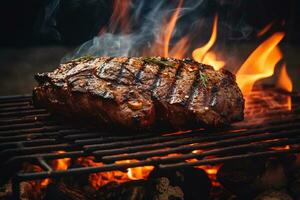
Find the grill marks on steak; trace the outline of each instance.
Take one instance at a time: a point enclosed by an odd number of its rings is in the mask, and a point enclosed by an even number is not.
[[[53,72],[37,74],[35,78],[40,85],[34,89],[34,102],[47,107],[53,111],[65,114],[91,117],[104,124],[137,130],[152,127],[163,124],[178,129],[196,126],[200,124],[211,125],[217,125],[229,123],[243,118],[244,101],[241,92],[236,84],[234,75],[225,70],[214,71],[212,67],[189,60],[180,60],[155,57],[158,62],[146,62],[144,58],[110,57],[101,57],[90,60],[84,61],[75,61],[62,65]],[[204,73],[208,79],[204,86],[199,74]],[[167,62],[171,66],[161,64],[161,62]]]

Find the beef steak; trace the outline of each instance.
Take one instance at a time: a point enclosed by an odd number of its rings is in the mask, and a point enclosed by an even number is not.
[[[51,111],[65,115],[92,119],[100,125],[137,130],[144,130],[149,128],[166,127],[177,129],[184,129],[193,127],[212,126],[222,125],[243,119],[244,101],[242,94],[235,81],[235,76],[228,71],[223,69],[216,71],[210,66],[198,63],[190,59],[179,60],[170,58],[152,57],[99,57],[93,58],[87,57],[77,59],[61,65],[58,69],[48,73],[39,73],[35,77],[39,85],[33,91],[34,104],[46,107]]]

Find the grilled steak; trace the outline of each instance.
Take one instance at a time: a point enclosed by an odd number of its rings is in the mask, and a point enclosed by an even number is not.
[[[210,66],[198,63],[190,59],[181,60],[157,57],[99,57],[95,58],[82,58],[63,64],[57,69],[49,73],[39,73],[35,77],[39,85],[33,90],[34,104],[46,107],[51,111],[61,113],[65,115],[91,118],[99,124],[104,125],[135,130],[144,130],[149,128],[162,127],[181,129],[210,125],[215,126],[227,124],[243,119],[244,100],[242,94],[235,81],[235,76],[228,71],[223,69],[216,71]]]

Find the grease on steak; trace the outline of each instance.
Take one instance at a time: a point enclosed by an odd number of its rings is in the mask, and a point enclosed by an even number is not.
[[[39,73],[35,77],[39,85],[34,89],[34,103],[46,107],[51,111],[61,113],[65,115],[91,118],[102,125],[113,126],[135,130],[143,130],[160,126],[164,126],[179,129],[208,125],[219,126],[243,119],[244,101],[242,94],[235,81],[235,76],[228,71],[224,70],[215,71],[211,66],[198,63],[189,59],[185,60],[180,60],[168,58],[154,57],[149,58],[137,57],[130,58],[126,57],[99,57],[94,59],[82,60],[77,60],[64,64],[52,72],[46,73]]]

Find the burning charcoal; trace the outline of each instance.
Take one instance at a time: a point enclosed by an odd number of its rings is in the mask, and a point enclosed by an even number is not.
[[[55,199],[64,200],[85,200],[94,199],[93,196],[95,194],[91,193],[88,193],[82,190],[82,188],[76,188],[72,186],[59,182],[60,183],[56,183],[48,185],[48,186],[45,193],[46,194],[43,200],[51,200]]]
[[[170,180],[170,185],[174,185],[179,186],[182,190],[184,194],[184,198],[185,200],[189,200],[198,199],[200,196],[202,200],[209,199],[210,191],[211,187],[211,183],[209,178],[204,170],[191,167],[190,168],[180,169],[170,170],[154,169],[149,176],[150,179],[153,179],[162,177],[166,177]]]
[[[226,163],[221,167],[217,174],[217,178],[220,183],[226,188],[231,191],[235,194],[241,197],[253,198],[261,192],[266,190],[277,189],[281,189],[286,187],[287,180],[283,166],[277,159],[268,159],[264,160],[260,159],[256,160],[249,159],[241,161],[237,161]]]
[[[20,199],[23,200],[39,199],[42,194],[41,188],[36,188],[34,183],[30,181],[20,182]]]
[[[146,199],[148,200],[150,198],[147,198],[148,192],[147,190],[151,190],[147,181],[142,180],[139,180],[135,181],[131,181],[121,184],[115,183],[111,183],[104,186],[99,189],[96,200],[142,200]]]
[[[285,188],[286,184],[287,184],[287,180],[286,176],[285,171],[282,164],[275,159],[270,159],[265,162],[265,167],[264,171],[261,175],[260,177],[260,181],[257,184],[258,188],[262,190],[275,189],[280,189]]]
[[[8,183],[0,186],[0,200],[6,200],[10,199],[10,197],[12,194],[12,187],[11,182]]]
[[[115,183],[111,183],[101,187],[97,193],[97,200],[179,200],[183,199],[183,193],[181,189],[177,186],[172,186],[167,178],[163,177],[163,178],[147,180],[139,180],[126,182],[121,184]]]
[[[287,194],[283,192],[273,190],[269,190],[269,191],[264,192],[257,196],[254,200],[293,200],[292,197],[291,197]]]
[[[168,178],[164,177],[157,179],[156,186],[156,191],[154,195],[153,200],[183,200],[183,193],[181,189],[177,186],[174,187],[170,185],[170,182]]]

